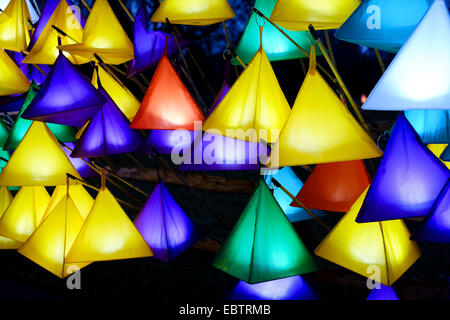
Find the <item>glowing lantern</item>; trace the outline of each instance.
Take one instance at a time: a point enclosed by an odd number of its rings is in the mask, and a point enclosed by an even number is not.
[[[24,102],[18,114],[15,122],[5,143],[4,148],[6,150],[12,150],[16,149],[19,144],[22,140],[33,121],[22,118],[23,113],[25,112],[36,95],[39,89],[39,88],[36,84],[32,83]],[[59,141],[68,142],[76,140],[75,136],[75,132],[73,128],[67,126],[55,124],[48,124],[48,127]]]
[[[0,235],[20,242],[24,242],[34,232],[41,222],[46,208],[48,204],[50,197],[44,186],[27,186],[21,188],[16,195],[7,209],[3,214],[0,220]]]
[[[308,73],[301,87],[290,115],[285,124],[278,140],[271,152],[279,155],[279,163],[271,162],[270,167],[285,166],[292,166],[333,162],[338,162],[379,157],[383,154],[370,137],[353,117],[346,107],[322,77],[316,69],[315,48],[311,47],[310,65]]]
[[[89,162],[89,160],[80,158],[72,157],[70,155],[72,151],[69,151],[67,148],[63,147],[63,149],[66,155],[76,170],[82,178],[88,178],[97,177],[98,175],[85,161]],[[70,148],[70,150],[74,150],[75,146],[75,144],[70,142],[63,144]]]
[[[294,207],[290,205],[292,201],[291,197],[285,193],[282,189],[276,187],[270,180],[274,178],[293,195],[297,194],[304,186],[302,181],[297,176],[289,166],[276,171],[278,172],[270,170],[265,173],[265,181],[269,188],[269,189],[273,190],[273,195],[283,211],[291,222],[297,222],[312,219],[312,216],[302,208],[298,207]],[[323,217],[324,213],[320,211],[314,210],[314,215]]]
[[[24,137],[18,146],[0,175],[0,186],[31,186],[35,185],[44,186],[52,186],[66,184],[66,172],[74,176],[80,178],[79,174],[76,171],[65,154],[58,142],[49,129],[44,123],[35,121],[31,125]]]
[[[340,1],[326,0],[317,0],[313,1],[305,0],[278,0],[274,9],[270,17],[273,22],[289,30],[308,30],[309,23],[313,25],[315,29],[336,29],[340,27],[360,4],[360,0],[344,0]]]
[[[140,108],[131,124],[131,128],[136,129],[143,129],[174,130],[179,129],[194,130],[194,121],[204,121],[204,116],[189,93],[165,53],[159,63],[148,89],[142,102]]]
[[[76,69],[61,52],[50,73],[35,98],[22,116],[23,118],[60,124],[82,127],[97,111],[100,106],[106,103],[106,99],[92,86],[89,80],[80,71]]]
[[[317,270],[312,257],[270,192],[265,183],[261,181],[258,188],[220,251],[212,264],[217,268],[239,279],[252,284],[311,272]]]
[[[280,279],[254,284],[249,284],[241,280],[236,286],[231,294],[230,293],[229,299],[234,300],[317,300],[316,296],[304,279],[299,275],[296,276]]]
[[[362,160],[355,160],[353,161],[321,164],[317,165],[312,173],[306,181],[304,186],[297,195],[297,199],[304,204],[307,208],[339,212],[345,212],[349,211],[354,202],[358,199],[361,194],[370,184],[370,177]],[[300,206],[294,201],[290,204],[295,207]]]
[[[379,284],[381,288],[373,288],[370,293],[366,300],[399,300],[399,299],[392,287],[383,285],[384,284]]]
[[[436,0],[429,9],[416,29],[400,50],[372,91],[362,108],[366,110],[396,110],[419,109],[450,109],[450,41],[450,16],[444,0]]]
[[[92,208],[70,250],[66,257],[66,263],[73,263],[99,261],[148,257],[154,254],[108,189],[102,188],[99,192]]]
[[[11,0],[5,9],[0,15],[0,48],[21,52],[26,50],[30,39],[29,33],[27,25],[27,21],[30,17],[27,5],[26,0]]]
[[[233,85],[228,93],[207,119],[203,127],[205,131],[212,129],[221,131],[221,134],[232,138],[243,139],[253,142],[260,142],[260,138],[269,143],[275,142],[291,110],[265,52],[261,46],[250,63]]]
[[[302,58],[306,57],[296,46],[273,26],[269,23],[265,23],[263,37],[263,46],[269,60],[274,61]],[[248,64],[259,49],[260,44],[258,40],[259,38],[259,30],[258,21],[263,21],[254,11],[251,15],[247,25],[236,49],[237,55],[242,59],[244,63]],[[293,40],[303,48],[308,48],[313,41],[308,38],[309,34],[303,31],[297,32],[292,32],[285,29],[283,31],[287,33]],[[254,7],[264,14],[265,16],[270,17],[277,0],[256,0]],[[239,64],[234,59],[233,64]]]
[[[421,138],[422,142],[426,144],[432,143],[435,144],[439,144],[446,143],[450,142],[450,110],[405,110],[405,116],[414,128]]]
[[[73,264],[66,262],[66,258],[69,251],[84,222],[83,218],[78,210],[74,200],[66,194],[56,205],[35,231],[23,244],[17,251],[57,276],[63,278],[89,264],[90,262]]]
[[[73,157],[99,157],[136,151],[142,146],[144,139],[140,133],[130,128],[129,121],[119,109],[114,102],[102,88],[98,89],[109,102],[103,105],[92,119],[77,142],[76,146],[71,155]]]
[[[235,14],[226,0],[165,0],[160,5],[151,18],[152,22],[166,23],[166,18],[169,19],[170,23],[176,24],[193,25],[209,25],[234,18]]]
[[[30,88],[30,83],[28,79],[10,57],[2,50],[0,50],[0,96],[4,96],[18,94],[26,92]]]
[[[436,157],[440,158],[443,153],[447,147],[449,145],[445,144],[430,144],[429,146],[428,144],[428,148]],[[450,168],[450,162],[442,160],[442,162],[446,165],[449,170]]]
[[[13,199],[11,194],[7,187],[1,187],[0,190],[0,218],[1,218]],[[5,249],[16,249],[20,247],[21,246],[21,242],[4,237],[0,236],[0,250]]]
[[[174,259],[180,254],[187,249],[199,239],[199,232],[196,226],[177,203],[165,186],[162,181],[160,181],[149,198],[144,207],[135,220],[134,224],[149,246],[152,248],[155,258],[167,262]]]
[[[64,51],[67,51],[72,54],[81,56],[92,61],[97,60],[94,55],[96,54],[107,64],[120,64],[128,61],[134,58],[133,45],[110,6],[107,0],[96,0],[87,19],[83,34],[82,42],[81,43],[58,46],[58,48]]]
[[[370,0],[363,1],[360,5],[337,31],[334,36],[338,39],[389,52],[396,53],[414,30],[434,0],[398,0],[394,1],[384,0]]]
[[[319,245],[315,250],[315,254],[323,258],[361,275],[365,277],[369,277],[375,269],[379,270],[380,282],[386,286],[390,286],[420,257],[421,253],[416,243],[409,240],[410,234],[406,226],[402,220],[396,220],[384,222],[376,222],[360,224],[354,221],[367,194],[367,188],[352,207],[349,212],[344,215],[338,223]]]
[[[44,64],[53,65],[59,54],[58,45],[59,45],[58,38],[60,39],[60,44],[65,45],[73,44],[81,42],[83,34],[83,27],[69,6],[67,0],[61,0],[52,13],[48,19],[40,20],[32,39],[33,39],[28,48],[29,53],[23,61],[24,63],[37,64]],[[89,62],[89,60],[80,56],[73,56],[65,52],[66,57],[73,63],[77,64],[81,64]],[[47,6],[53,7],[55,1],[48,1],[43,12],[48,14]],[[68,35],[64,36],[56,31],[53,26],[57,27],[62,31]]]
[[[410,217],[426,216],[437,197],[450,176],[450,172],[441,161],[434,156],[420,141],[419,137],[402,113],[397,120],[385,150],[385,154],[381,161],[356,222],[366,222],[399,219]]]

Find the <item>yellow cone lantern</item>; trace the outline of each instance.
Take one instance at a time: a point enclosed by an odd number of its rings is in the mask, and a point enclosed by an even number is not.
[[[66,183],[66,173],[69,173],[78,178],[80,177],[54,136],[46,124],[42,122],[34,121],[2,171],[0,175],[0,186],[51,186],[62,185]]]
[[[30,39],[30,37],[27,25],[27,19],[31,20],[27,5],[26,0],[11,0],[6,8],[0,15],[0,48],[1,48],[13,51],[21,52],[26,50]]]
[[[391,286],[421,255],[420,250],[415,242],[410,240],[410,234],[406,226],[402,220],[394,220],[382,222],[358,223],[355,220],[367,193],[367,188],[348,212],[318,246],[315,251],[315,254],[323,258],[361,275],[365,277],[380,277],[377,281],[387,286]]]
[[[170,23],[176,24],[193,25],[209,25],[230,19],[231,19],[236,15],[226,0],[164,0],[160,5],[150,20],[154,22],[166,23],[166,18],[169,19]]]
[[[8,188],[6,187],[1,187],[0,190],[0,219],[3,215],[3,214],[6,210],[12,201],[12,196]],[[18,241],[14,240],[4,237],[0,236],[0,249],[16,249],[20,247],[22,243]]]
[[[46,208],[50,199],[50,197],[44,186],[27,186],[20,189],[3,215],[0,220],[0,235],[17,241],[24,242],[35,230],[41,222]]]
[[[312,45],[309,71],[301,87],[291,113],[272,152],[278,155],[280,163],[272,162],[270,167],[283,166],[291,166],[346,161],[379,157],[383,154],[374,142],[354,118],[343,103],[329,86],[316,69],[315,50]]]
[[[18,94],[27,92],[31,84],[27,78],[14,62],[4,51],[0,49],[0,96],[4,96]]]
[[[72,263],[113,260],[145,257],[149,257],[154,254],[109,190],[103,187],[99,192],[92,208],[70,251],[67,256],[66,261]]]
[[[94,54],[97,54],[105,63],[117,65],[133,59],[134,55],[133,45],[107,1],[108,0],[96,0],[87,20],[83,35],[82,42],[77,44],[64,45],[59,47],[62,51],[67,51],[72,54],[81,56],[91,61],[96,61]]]

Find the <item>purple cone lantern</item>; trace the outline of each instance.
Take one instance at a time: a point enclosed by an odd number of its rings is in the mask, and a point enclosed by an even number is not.
[[[392,287],[389,287],[382,284],[377,284],[381,287],[377,288],[373,288],[366,300],[399,300],[399,299]]]
[[[141,147],[144,141],[143,137],[139,132],[129,128],[130,122],[100,85],[99,86],[99,92],[108,100],[96,113],[78,141],[71,155],[73,157],[99,157],[136,151]]]
[[[76,170],[80,175],[82,178],[86,178],[97,177],[98,175],[93,169],[80,158],[76,158],[71,156],[71,151],[70,151],[66,148],[63,147],[63,149],[72,164]],[[76,145],[72,142],[66,142],[65,145],[72,150],[74,150],[75,146]],[[83,160],[87,161],[89,160],[85,159]]]
[[[193,142],[195,138],[198,134],[198,132],[185,130],[152,130],[147,137],[143,147],[142,146],[141,152],[148,154],[153,153],[153,147],[159,154],[171,154],[174,149],[179,148],[183,149],[188,148]]]
[[[436,199],[450,176],[450,172],[442,162],[421,142],[420,138],[403,114],[397,119],[382,159],[357,218],[355,222],[370,222],[422,216],[427,215]]]
[[[80,127],[84,126],[86,122],[96,114],[100,106],[106,103],[107,99],[91,84],[89,79],[76,69],[64,55],[60,53],[46,80],[43,84],[37,95],[31,104],[23,114],[22,117],[26,119],[35,120],[52,123]]]
[[[154,252],[154,257],[160,260],[167,262],[174,259],[180,254],[187,249],[199,239],[199,233],[196,226],[176,202],[162,182],[159,182],[140,213],[136,218],[134,222],[137,229]]]

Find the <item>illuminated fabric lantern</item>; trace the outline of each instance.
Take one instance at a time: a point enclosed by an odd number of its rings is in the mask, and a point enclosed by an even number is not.
[[[37,22],[38,21],[40,17],[36,10],[35,9],[32,4],[32,0],[26,0],[27,6],[30,14],[31,20],[33,24]],[[7,6],[11,1],[9,0],[0,0],[0,8],[3,12],[5,10]]]
[[[0,190],[0,218],[1,218],[13,199],[11,194],[7,187],[1,187]],[[0,250],[7,249],[16,249],[20,247],[22,243],[18,241],[14,240],[4,237],[0,236]]]
[[[441,161],[437,158],[421,143],[420,138],[402,114],[397,119],[385,150],[385,154],[381,161],[356,222],[364,222],[379,221],[424,216],[428,213],[431,207],[450,176],[450,172]]]
[[[238,283],[229,297],[230,300],[317,300],[316,296],[304,279],[299,275],[296,276],[280,279],[254,284],[249,284],[243,281]]]
[[[446,109],[450,109],[450,41],[450,16],[444,0],[436,0],[429,9],[413,33],[395,57],[368,97],[362,108],[367,110]]]
[[[92,86],[88,78],[83,75],[80,71],[76,69],[61,52],[50,73],[38,93],[22,116],[22,118],[81,127],[96,113],[100,106],[106,103],[106,99]]]
[[[127,118],[131,121],[133,120],[140,106],[140,103],[134,95],[124,86],[120,83],[111,75],[107,72],[101,67],[95,69],[92,79],[92,83],[95,88],[98,88],[98,78],[97,74],[100,74],[99,79],[103,88],[108,95]]]
[[[270,17],[273,22],[289,30],[308,30],[309,24],[312,24],[316,30],[325,29],[336,29],[340,27],[360,4],[360,0],[343,0],[339,1],[329,0],[317,0],[313,1],[305,0],[278,0],[274,9]]]
[[[438,158],[440,158],[443,153],[444,152],[448,145],[446,144],[430,144],[429,146],[428,144],[428,149]],[[450,168],[450,162],[442,160],[442,162],[446,165],[449,170]]]
[[[46,64],[50,65],[54,64],[59,55],[58,44],[59,46],[58,37],[61,45],[68,45],[78,43],[82,41],[83,33],[83,27],[69,6],[67,0],[61,0],[49,18],[43,21],[40,21],[32,38],[33,42],[28,47],[29,54],[24,58],[24,63],[37,64]],[[64,53],[71,62],[77,64],[81,64],[89,62],[89,60],[80,56],[72,55],[68,53]],[[56,27],[67,34],[67,36],[60,35],[52,26]],[[44,10],[45,13],[48,5],[53,7],[53,1],[48,1]]]
[[[393,53],[396,53],[412,33],[434,0],[398,0],[394,1],[384,0],[369,0],[362,3],[336,32],[335,37],[341,40]]]
[[[109,190],[103,187],[99,192],[92,208],[70,250],[65,260],[69,263],[100,261],[149,257],[154,254]]]
[[[39,89],[33,82],[25,99],[25,101],[18,114],[15,122],[5,143],[4,148],[6,150],[12,150],[16,149],[20,142],[22,140],[33,121],[21,118],[24,112],[25,112],[36,95]],[[68,126],[61,125],[55,124],[48,124],[48,127],[59,141],[68,142],[76,140],[75,135],[74,129]]]
[[[82,43],[64,45],[57,47],[72,54],[81,56],[92,61],[96,61],[95,53],[102,59],[104,63],[116,65],[132,60],[134,57],[133,45],[110,6],[107,0],[96,0],[87,19],[83,34]]]
[[[130,122],[104,90],[100,87],[99,90],[109,102],[105,103],[94,116],[76,144],[75,148],[71,154],[72,157],[99,157],[130,152],[140,149],[144,141],[144,137],[138,132],[130,128]]]
[[[270,179],[274,178],[293,195],[297,194],[304,186],[302,181],[297,176],[290,167],[286,167],[279,170],[275,173],[274,171],[270,170],[265,173],[265,181],[269,188],[269,189],[273,190],[273,195],[290,222],[297,222],[312,219],[312,216],[302,208],[294,207],[290,205],[292,201],[291,197],[284,192],[281,188],[277,188]],[[324,216],[323,212],[314,209],[313,212],[316,216]]]
[[[406,226],[402,220],[397,220],[382,222],[375,222],[360,224],[354,221],[367,194],[367,188],[352,207],[349,212],[345,214],[334,228],[328,234],[315,250],[316,255],[361,275],[368,278],[372,273],[371,268],[377,268],[380,278],[379,282],[387,286],[391,286],[421,255],[420,249],[416,243],[410,240],[410,234]]]
[[[274,27],[269,23],[264,24],[263,42],[263,46],[269,60],[274,61],[302,58],[306,57],[294,44]],[[259,30],[258,21],[263,21],[254,11],[251,15],[243,34],[236,48],[237,55],[241,58],[244,63],[248,64],[259,49]],[[294,32],[283,29],[293,40],[303,48],[308,48],[313,41],[307,32]],[[265,16],[270,17],[277,0],[256,0],[254,7],[264,14]],[[233,64],[238,65],[239,61],[233,60]]]
[[[306,181],[303,187],[298,193],[296,197],[301,202],[308,208],[339,212],[347,212],[365,189],[369,186],[371,178],[362,160],[355,160],[353,161],[321,164],[317,165],[312,173]],[[290,206],[299,207],[299,205],[293,200]]]
[[[0,49],[0,96],[6,96],[24,93],[29,90],[30,84],[28,79],[14,62],[8,55],[7,53]]]
[[[130,67],[127,73],[127,77],[130,77],[147,69],[157,64],[163,55],[164,54],[166,37],[168,37],[167,52],[169,56],[178,52],[178,48],[176,40],[170,34],[160,31],[149,30],[149,24],[150,16],[144,5],[138,9],[135,19],[134,28],[134,38],[133,42],[134,48],[134,60],[131,62]],[[181,48],[182,48],[189,43],[178,37],[177,40]]]
[[[228,93],[207,119],[203,127],[205,131],[212,129],[221,131],[221,134],[232,138],[243,139],[253,142],[260,142],[260,138],[269,143],[275,142],[291,110],[265,52],[261,45],[255,56],[233,85]]]
[[[11,0],[5,9],[0,15],[0,48],[21,52],[26,50],[30,39],[29,33],[27,25],[27,21],[30,17],[27,5],[26,0]]]
[[[399,299],[392,287],[383,285],[384,284],[379,284],[381,288],[377,289],[376,287],[372,289],[369,295],[366,300],[399,300]]]
[[[251,284],[273,280],[316,271],[316,266],[312,257],[270,192],[264,181],[260,181],[258,188],[220,251],[215,258],[213,265],[217,268],[239,279]]]
[[[249,170],[258,170],[260,166],[259,163],[260,155],[267,156],[267,145],[260,143],[256,143],[232,138],[212,133],[204,133],[201,137],[197,136],[192,145],[186,149],[182,149],[177,145],[171,154],[178,154],[183,150],[182,162],[180,166],[180,170],[187,171],[226,171]],[[177,130],[175,134],[177,135],[177,140],[182,142],[187,141],[188,136],[182,132],[181,133]]]
[[[63,278],[80,269],[89,264],[89,262],[72,264],[66,262],[67,255],[72,245],[82,226],[84,221],[73,199],[66,194],[56,205],[29,238],[23,244],[17,251],[28,258],[57,276]]]
[[[56,139],[49,129],[44,123],[35,121],[31,125],[24,137],[12,155],[6,166],[3,169],[0,175],[0,186],[51,186],[66,184],[66,172],[76,177],[80,178],[79,174],[75,170]]]
[[[70,155],[72,151],[70,151],[66,148],[62,147],[66,155],[76,170],[82,178],[90,178],[95,177],[98,175],[85,161],[89,162],[89,160],[84,158],[84,162],[82,158],[71,157]],[[76,144],[69,142],[64,144],[71,149],[69,150],[74,150]]]
[[[164,130],[175,130],[177,129],[194,130],[194,121],[204,122],[204,116],[200,110],[169,60],[165,53],[160,61],[150,84],[142,102],[140,108],[131,124],[131,128],[135,129]]]
[[[34,28],[34,32],[32,34],[28,47],[27,51],[30,51],[42,33],[45,27],[52,16],[61,0],[46,0],[43,9],[37,22]],[[33,8],[32,4],[29,8]]]
[[[155,258],[167,262],[172,260],[186,250],[200,238],[199,231],[193,222],[176,202],[161,180],[155,188],[144,207],[136,218],[134,224],[142,236],[153,251]]]
[[[431,143],[436,144],[446,143],[450,142],[450,110],[405,110],[405,116],[414,128],[419,135],[423,143],[427,144]]]
[[[34,232],[41,222],[46,208],[50,199],[50,197],[44,186],[25,186],[20,189],[9,206],[3,214],[0,220],[0,235],[20,242],[26,241],[30,235]]]
[[[166,17],[173,24],[196,25],[209,25],[231,19],[235,17],[235,14],[226,0],[164,0],[158,8],[151,18],[152,22],[166,23]]]
[[[440,155],[441,160],[446,161],[450,161],[450,145],[448,146],[447,146],[445,150],[442,152],[441,157]]]
[[[291,112],[277,142],[271,152],[279,156],[279,163],[271,160],[270,167],[285,166],[293,166],[354,160],[380,157],[382,153],[374,142],[353,117],[346,107],[316,69],[315,48],[311,47],[310,65],[308,73],[301,87]]]

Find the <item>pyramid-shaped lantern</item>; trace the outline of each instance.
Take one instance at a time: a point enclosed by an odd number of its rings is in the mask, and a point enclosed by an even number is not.
[[[222,135],[234,138],[247,140],[253,142],[260,142],[261,139],[268,143],[272,143],[276,141],[281,130],[291,110],[265,52],[261,44],[259,49],[248,66],[233,85],[228,93],[207,119],[203,127],[205,131],[212,129],[216,130],[220,130]],[[260,45],[262,40],[262,26],[260,29]]]
[[[366,222],[399,219],[411,217],[425,216],[428,212],[450,176],[450,170],[421,143],[419,137],[402,113],[398,118],[388,142],[385,152],[363,205],[358,215],[357,222]]]
[[[92,61],[96,61],[95,54],[97,54],[104,63],[116,65],[126,62],[134,58],[133,45],[110,6],[107,0],[96,0],[87,19],[83,34],[82,42],[80,43],[59,46],[60,50],[67,51],[72,54],[81,56]]]
[[[0,50],[0,96],[6,96],[24,93],[28,90],[30,86],[30,82],[20,69],[8,55],[4,50]]]
[[[50,65],[54,64],[59,55],[58,44],[66,45],[78,43],[82,41],[83,33],[83,27],[70,7],[67,0],[61,0],[49,18],[45,20],[40,20],[32,39],[33,41],[28,48],[29,53],[25,58],[23,62],[33,64],[46,64]],[[66,56],[72,63],[79,64],[90,62],[89,60],[80,56],[73,56],[65,51]],[[53,7],[55,1],[47,1],[46,5],[43,12],[48,13],[47,7]],[[53,26],[57,27],[68,36],[63,36],[56,31]]]
[[[66,173],[72,174],[73,176],[81,178],[68,159],[58,142],[45,123],[34,121],[2,171],[0,175],[0,186],[52,186],[66,184]]]
[[[1,218],[13,199],[11,194],[7,187],[1,187],[0,190],[0,218]],[[12,240],[12,239],[1,236],[0,237],[0,250],[7,249],[16,249],[20,247],[22,243],[16,240]]]
[[[249,284],[243,281],[240,281],[233,290],[227,299],[234,300],[317,300],[316,296],[305,280],[299,275],[296,276],[253,284]]]
[[[432,143],[435,144],[450,143],[450,110],[405,110],[405,116],[419,135],[423,143],[428,144]]]
[[[22,118],[22,115],[29,106],[38,92],[39,88],[35,83],[32,83],[24,102],[18,114],[15,122],[5,143],[4,148],[6,150],[12,150],[16,149],[20,142],[22,140],[33,121]],[[58,140],[64,142],[76,141],[74,129],[68,126],[55,124],[48,124],[48,127]]]
[[[268,170],[265,174],[265,181],[269,188],[273,191],[273,195],[288,218],[290,222],[297,222],[312,219],[312,216],[302,208],[298,207],[294,207],[290,205],[292,201],[291,197],[284,192],[281,188],[277,188],[272,182],[272,178],[276,179],[277,181],[293,195],[297,194],[304,186],[302,181],[297,176],[290,167],[285,167],[279,170]],[[314,209],[314,214],[317,216],[324,216],[323,212]]]
[[[367,192],[367,188],[352,207],[349,212],[345,214],[339,222],[322,241],[316,249],[315,254],[323,258],[361,275],[365,277],[371,276],[374,270],[379,270],[380,282],[385,285],[390,286],[420,257],[421,253],[417,244],[409,239],[410,234],[406,226],[402,220],[397,220],[382,222],[374,222],[362,224],[356,223],[355,219],[360,209]]]
[[[92,86],[88,78],[78,71],[61,52],[50,73],[35,98],[22,116],[23,118],[60,124],[82,127],[97,111],[100,106],[106,103],[106,99]]]
[[[398,0],[394,1],[386,0],[370,0],[362,2],[359,6],[340,28],[335,32],[335,38],[368,47],[374,48],[393,53],[396,53],[413,32],[430,6],[433,0]]]
[[[14,51],[21,52],[26,50],[30,39],[29,33],[27,25],[27,21],[30,17],[27,5],[26,0],[11,0],[5,9],[0,15],[0,48]]]
[[[313,172],[306,181],[305,184],[296,197],[301,202],[308,208],[339,212],[347,212],[362,193],[369,185],[371,179],[362,160],[354,160],[354,161],[331,163],[320,164],[316,166]],[[298,208],[298,205],[295,201],[290,204]]]
[[[264,24],[263,42],[263,46],[269,60],[274,61],[302,58],[306,57],[294,44],[274,27],[269,23]],[[258,22],[262,20],[254,11],[251,15],[243,34],[236,48],[237,55],[241,58],[244,63],[248,64],[259,49],[259,29]],[[306,31],[293,32],[283,29],[293,40],[303,48],[308,48],[313,40],[308,39],[309,35]],[[270,17],[277,0],[256,0],[254,7],[264,14],[265,16]],[[233,64],[239,64],[234,59]]]
[[[429,9],[414,32],[400,50],[372,91],[362,107],[366,110],[397,110],[420,109],[450,109],[450,41],[450,15],[444,0],[436,0]]]
[[[49,202],[50,198],[44,186],[27,186],[21,188],[16,195],[7,209],[3,214],[0,220],[0,235],[20,242],[26,241],[30,235],[34,232],[41,222],[47,206]]]
[[[217,268],[239,279],[251,284],[273,280],[315,271],[316,267],[312,257],[270,192],[266,184],[261,180],[257,189],[233,230],[212,264]]]
[[[142,102],[140,108],[131,124],[131,128],[135,129],[162,130],[178,130],[176,129],[194,130],[194,121],[204,122],[204,116],[198,107],[169,60],[165,53],[160,61],[150,84]]]
[[[315,49],[311,46],[310,64],[308,73],[301,87],[290,115],[273,150],[279,156],[279,163],[272,161],[270,167],[283,166],[292,166],[323,163],[348,161],[353,160],[380,157],[382,153],[374,142],[353,117],[346,107],[326,82],[316,69]]]
[[[447,144],[432,144],[428,145],[428,148],[436,157],[441,158],[445,150],[448,146]],[[442,159],[440,160],[446,165],[449,170],[450,168],[450,162]]]
[[[136,151],[141,148],[145,138],[138,132],[130,128],[130,122],[120,110],[114,102],[104,90],[101,86],[99,90],[109,101],[101,107],[94,116],[78,141],[70,157],[100,157]]]
[[[172,24],[197,25],[209,25],[234,18],[235,14],[226,0],[165,0],[160,5],[151,18],[152,22],[166,23],[167,18]]]
[[[412,237],[413,240],[427,242],[450,243],[450,179],[444,187],[429,213],[416,231]]]
[[[66,263],[74,263],[111,260],[125,259],[145,257],[149,257],[153,255],[152,251],[109,190],[104,187],[98,193],[93,206],[70,250],[66,258]]]
[[[329,0],[316,0],[312,1],[308,0],[278,0],[274,9],[270,17],[275,23],[289,30],[308,30],[309,23],[313,25],[315,29],[336,29],[340,27],[360,4],[360,0],[343,0],[339,1]]]
[[[180,207],[162,182],[159,182],[140,213],[135,219],[134,224],[147,243],[153,250],[155,258],[167,262],[174,259],[198,240],[200,236],[199,231],[193,222]]]
[[[380,288],[374,287],[371,291],[369,295],[366,300],[399,300],[399,299],[392,287],[389,287],[382,284],[379,284]]]

